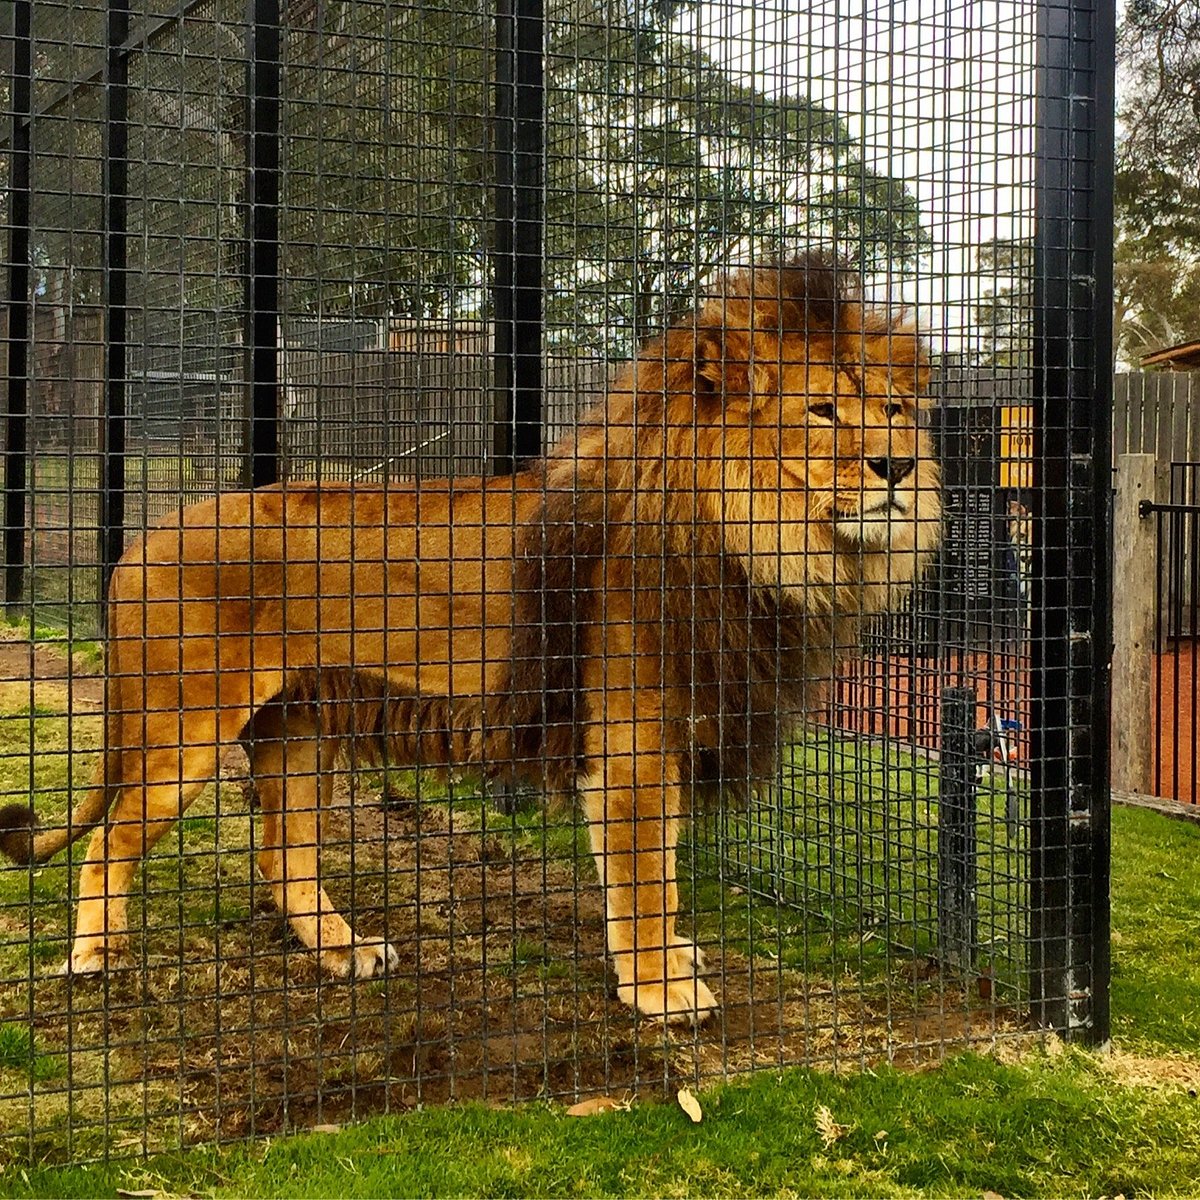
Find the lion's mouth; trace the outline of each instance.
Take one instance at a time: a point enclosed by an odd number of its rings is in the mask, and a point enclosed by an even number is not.
[[[849,511],[839,508],[835,510],[835,518],[840,521],[848,521],[881,515],[891,515],[904,516],[908,515],[908,508],[893,496],[856,511]]]

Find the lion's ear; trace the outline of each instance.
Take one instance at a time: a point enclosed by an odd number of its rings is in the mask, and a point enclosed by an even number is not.
[[[930,366],[925,347],[915,327],[907,322],[886,322],[881,316],[873,326],[867,326],[870,335],[866,346],[868,362],[886,366],[893,379],[902,387],[918,395],[925,393],[929,386]]]
[[[750,393],[750,346],[748,337],[736,330],[717,330],[702,328],[697,331],[695,347],[696,374],[698,382],[702,381],[724,396],[744,396]]]

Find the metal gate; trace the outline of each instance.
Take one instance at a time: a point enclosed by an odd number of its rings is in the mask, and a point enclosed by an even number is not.
[[[1200,797],[1197,764],[1197,735],[1200,730],[1200,694],[1197,690],[1198,624],[1200,606],[1200,462],[1172,462],[1169,499],[1166,504],[1142,503],[1143,516],[1156,522],[1155,602],[1153,722],[1155,733],[1153,794],[1196,804]]]

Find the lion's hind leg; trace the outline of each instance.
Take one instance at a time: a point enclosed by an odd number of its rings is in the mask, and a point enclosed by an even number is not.
[[[321,965],[336,977],[375,977],[398,965],[399,958],[394,948],[382,940],[359,939],[332,903],[320,882],[320,846],[323,832],[322,809],[329,810],[338,745],[335,737],[321,737],[315,715],[307,705],[273,702],[256,713],[246,744],[264,818],[263,838],[257,861],[277,904],[304,945],[315,952]]]
[[[138,865],[216,773],[216,741],[205,744],[154,748],[141,753],[126,751],[117,757],[121,763],[141,762],[140,780],[123,771],[120,792],[104,824],[93,831],[79,882],[79,897],[72,950],[62,969],[64,974],[97,974],[121,961],[127,953],[127,899]],[[102,758],[93,787],[105,787],[112,782],[103,778],[106,767]]]

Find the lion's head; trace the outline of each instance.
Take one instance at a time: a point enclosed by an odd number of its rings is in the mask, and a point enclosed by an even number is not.
[[[743,556],[753,582],[787,590],[827,583],[826,599],[810,594],[805,606],[876,612],[894,600],[894,590],[916,580],[938,542],[940,529],[939,474],[929,436],[917,421],[928,366],[914,328],[861,303],[856,277],[816,258],[798,264],[736,273],[727,279],[720,293],[645,349],[619,388],[626,403],[610,404],[607,421],[610,445],[614,422],[626,421],[638,431],[631,453],[640,486],[665,489],[676,520],[702,518],[721,527],[724,547]]]

